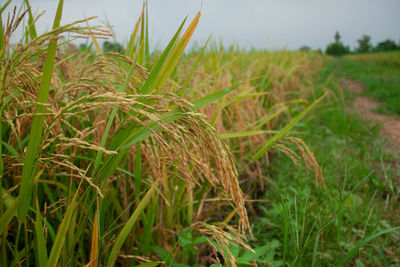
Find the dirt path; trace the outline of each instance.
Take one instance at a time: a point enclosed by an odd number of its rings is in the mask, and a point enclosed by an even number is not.
[[[378,123],[382,125],[381,130],[381,134],[389,141],[389,145],[396,148],[400,152],[400,118],[398,117],[383,114],[379,114],[374,111],[380,103],[372,98],[361,96],[359,96],[363,89],[363,85],[351,79],[343,79],[341,83],[342,86],[348,88],[355,96],[353,103],[353,107],[354,111],[360,115],[360,117],[364,118],[370,121],[375,124]]]

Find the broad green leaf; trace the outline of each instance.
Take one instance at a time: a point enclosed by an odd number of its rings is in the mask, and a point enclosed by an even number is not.
[[[255,248],[254,251],[246,251],[243,255],[238,258],[239,262],[246,263],[252,262],[251,261],[259,258],[264,255],[270,250],[274,249],[279,246],[279,241],[275,240],[273,240],[270,244],[263,246]]]

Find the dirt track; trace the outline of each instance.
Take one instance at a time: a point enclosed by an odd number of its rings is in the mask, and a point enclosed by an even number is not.
[[[364,96],[359,96],[360,92],[361,94],[363,89],[363,85],[351,79],[343,79],[341,83],[342,86],[348,88],[355,96],[353,103],[353,110],[357,113],[363,118],[370,121],[375,124],[378,123],[382,125],[381,130],[382,136],[388,140],[390,146],[394,147],[400,152],[400,118],[398,117],[383,114],[379,114],[374,111],[380,103],[375,100]]]

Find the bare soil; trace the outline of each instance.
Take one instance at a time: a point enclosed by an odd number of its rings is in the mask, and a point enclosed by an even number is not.
[[[366,119],[374,124],[378,123],[382,125],[381,130],[382,136],[388,140],[390,146],[395,148],[400,152],[400,119],[399,117],[376,113],[375,111],[379,104],[379,102],[371,98],[358,95],[362,92],[363,88],[362,84],[355,81],[351,79],[343,79],[341,83],[342,86],[348,88],[348,90],[354,94],[355,96],[353,103],[353,111],[357,113],[362,118]]]

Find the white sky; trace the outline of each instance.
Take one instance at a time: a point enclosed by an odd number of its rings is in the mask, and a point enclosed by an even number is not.
[[[315,49],[320,48],[324,50],[327,44],[333,40],[333,35],[337,29],[341,34],[343,42],[353,48],[357,45],[356,41],[364,34],[371,35],[373,45],[388,38],[395,40],[398,44],[400,37],[400,0],[229,0],[149,0],[149,28],[152,44],[159,42],[163,47],[174,34],[183,18],[188,14],[190,19],[201,9],[202,15],[193,39],[203,43],[211,33],[217,41],[220,37],[228,45],[235,41],[242,47],[273,48],[280,49],[286,46],[290,49],[296,49],[306,44]],[[127,41],[141,10],[143,0],[64,0],[64,6],[62,23],[68,23],[83,18],[83,13],[87,16],[99,16],[97,23],[104,21],[105,15],[114,27],[118,41],[123,43]],[[51,27],[58,0],[30,0],[34,13],[45,10],[46,14],[39,21],[38,27],[41,32]],[[14,0],[10,5],[19,5],[23,0]],[[0,0],[2,4],[6,0]]]

